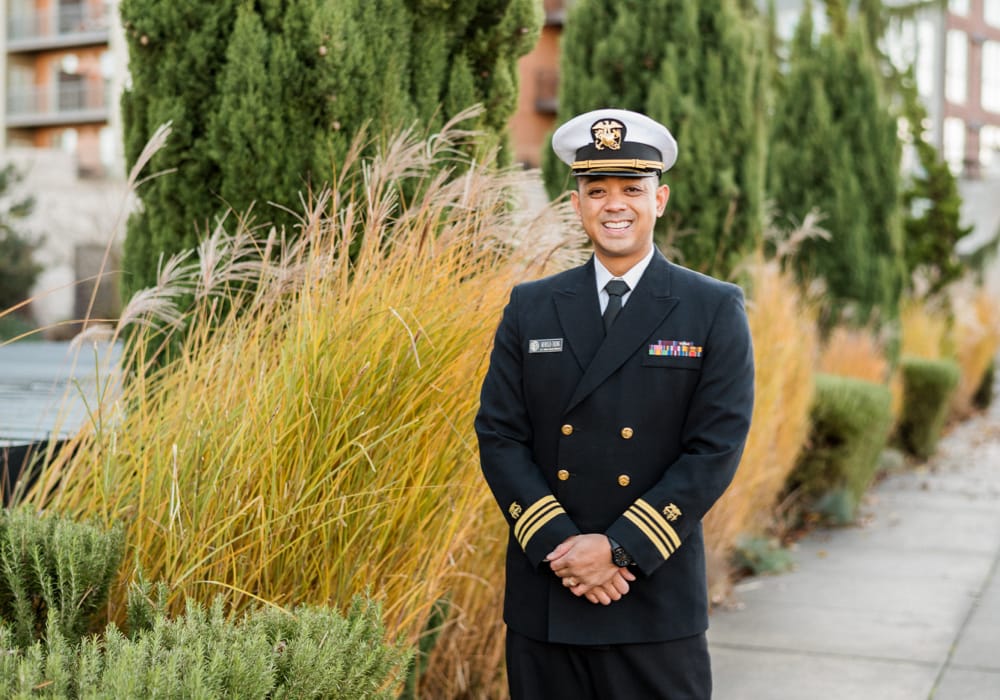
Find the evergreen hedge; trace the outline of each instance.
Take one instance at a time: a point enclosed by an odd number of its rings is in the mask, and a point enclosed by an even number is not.
[[[961,371],[957,363],[948,359],[927,359],[905,356],[900,360],[904,387],[904,399],[898,434],[901,445],[906,452],[925,460],[934,453],[940,434],[948,415],[951,397],[959,382]]]
[[[886,386],[858,379],[818,373],[811,415],[812,426],[809,444],[789,478],[789,487],[798,490],[808,505],[836,522],[845,523],[852,520],[858,502],[875,475],[880,454],[887,442],[892,422],[890,391]]]

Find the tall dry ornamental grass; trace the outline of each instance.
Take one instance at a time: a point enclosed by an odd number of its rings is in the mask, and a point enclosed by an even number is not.
[[[274,232],[261,241],[250,220],[224,222],[204,243],[197,257],[165,263],[158,287],[138,294],[122,316],[135,330],[128,343],[127,361],[138,367],[94,409],[90,428],[78,437],[74,456],[65,453],[45,474],[29,498],[65,514],[126,523],[129,552],[123,579],[163,580],[172,588],[175,611],[189,598],[206,603],[221,593],[235,612],[258,602],[288,607],[302,603],[347,605],[354,595],[367,592],[383,603],[387,630],[416,642],[436,601],[450,595],[456,581],[479,579],[485,572],[468,568],[469,555],[484,539],[481,531],[496,508],[480,475],[472,424],[493,331],[513,281],[567,263],[551,253],[557,246],[573,257],[576,249],[550,237],[511,205],[526,176],[455,162],[463,174],[441,172],[441,163],[456,157],[452,144],[466,135],[452,127],[425,142],[408,133],[392,141],[375,161],[345,165],[336,187],[308,203],[297,242],[286,246]],[[111,594],[110,616],[120,621],[125,610],[125,588]],[[195,300],[190,311],[177,307],[183,299]]]
[[[960,380],[952,399],[951,412],[955,417],[964,418],[973,412],[973,398],[982,383],[990,365],[1000,349],[1000,303],[994,290],[972,284],[967,280],[957,286],[952,293],[952,306],[954,310],[955,320],[953,333],[955,356],[961,370]]]
[[[732,484],[704,518],[704,525],[710,594],[715,598],[725,595],[729,585],[729,561],[740,535],[760,535],[771,525],[776,502],[808,436],[817,345],[816,316],[801,294],[792,276],[782,271],[777,263],[758,258],[748,266],[748,316],[754,347],[755,371],[755,400],[750,431],[742,459]]]

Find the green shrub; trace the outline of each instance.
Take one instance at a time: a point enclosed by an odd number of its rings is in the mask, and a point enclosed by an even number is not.
[[[902,414],[900,418],[898,435],[901,446],[909,453],[920,458],[927,458],[934,452],[949,410],[951,396],[958,384],[961,372],[958,364],[952,360],[942,359],[933,360],[913,357],[902,357],[901,366],[904,389]]]
[[[733,563],[736,569],[754,575],[783,573],[792,570],[795,565],[795,561],[788,549],[784,548],[777,538],[761,536],[746,536],[738,539],[733,555]]]
[[[35,202],[32,196],[20,196],[18,189],[25,176],[13,163],[0,167],[0,312],[10,308],[27,298],[42,269],[34,258],[34,254],[39,245],[39,240],[31,241],[21,229],[24,221],[33,211]]]
[[[11,626],[13,637],[19,646],[26,647],[41,636],[46,627],[54,624],[63,637],[75,643],[89,631],[96,611],[103,606],[124,554],[124,529],[117,526],[108,531],[95,525],[78,523],[68,518],[56,516],[41,517],[27,507],[0,512],[0,617]]]
[[[176,619],[167,618],[159,604],[137,614],[137,618],[151,617],[151,626],[128,638],[113,624],[109,625],[102,640],[90,636],[77,645],[64,637],[52,614],[45,638],[19,649],[13,631],[4,624],[0,631],[0,697],[28,696],[45,698],[66,697],[125,700],[153,697],[188,698],[327,698],[331,699],[392,698],[407,669],[411,652],[400,642],[386,645],[380,606],[356,597],[346,617],[330,609],[303,606],[290,613],[270,608],[252,612],[235,622],[225,619],[221,598],[208,610],[189,602],[186,614]]]
[[[858,379],[822,374],[818,374],[811,414],[812,428],[809,442],[789,479],[789,487],[798,491],[810,508],[818,509],[835,522],[843,523],[852,520],[857,504],[876,473],[880,453],[886,444],[891,426],[891,394],[886,386]]]
[[[12,314],[8,314],[0,317],[0,345],[5,341],[13,339],[25,334],[29,333],[35,329],[35,325],[20,315]],[[0,314],[4,311],[0,306]]]

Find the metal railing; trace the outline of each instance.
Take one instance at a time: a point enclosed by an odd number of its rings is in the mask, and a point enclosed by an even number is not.
[[[79,82],[62,83],[55,87],[19,89],[11,89],[7,96],[6,113],[9,121],[24,121],[34,119],[43,119],[60,116],[70,117],[75,114],[107,112],[110,107],[108,99],[109,91],[105,89],[103,82],[83,80]]]
[[[19,13],[8,18],[7,37],[12,42],[67,37],[76,35],[107,31],[110,26],[110,13],[105,9],[96,9],[83,4],[53,9],[45,12]]]

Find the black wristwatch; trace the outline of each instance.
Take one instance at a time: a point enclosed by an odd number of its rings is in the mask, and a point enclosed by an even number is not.
[[[622,546],[609,536],[607,536],[611,549],[611,556],[613,564],[619,567],[623,567],[635,564],[635,562]]]

